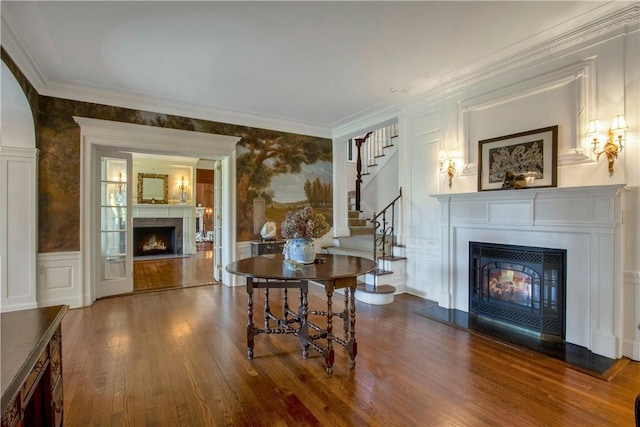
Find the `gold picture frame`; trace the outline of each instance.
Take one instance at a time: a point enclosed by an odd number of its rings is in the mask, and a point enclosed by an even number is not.
[[[139,204],[168,204],[168,175],[164,174],[158,174],[138,173],[137,199]]]

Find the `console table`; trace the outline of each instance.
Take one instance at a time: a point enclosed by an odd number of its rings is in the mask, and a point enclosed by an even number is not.
[[[63,422],[63,396],[61,334],[61,322],[69,307],[65,305],[1,313],[1,370],[2,380],[1,389],[2,427],[27,426],[61,426]]]
[[[357,277],[375,270],[376,264],[371,260],[353,256],[322,254],[323,263],[304,265],[297,271],[287,269],[283,264],[284,258],[282,254],[270,254],[243,259],[229,264],[225,269],[230,273],[246,277],[248,298],[247,348],[248,359],[253,359],[254,336],[258,334],[293,334],[299,338],[302,348],[302,357],[307,358],[309,346],[324,356],[327,376],[332,376],[333,372],[334,355],[333,344],[337,343],[345,348],[349,355],[349,369],[354,369],[357,350],[355,334],[355,321],[356,317],[355,296]],[[324,286],[327,300],[325,311],[309,310],[307,301],[308,281],[318,282]],[[265,289],[264,328],[257,328],[253,321],[253,291],[260,288]],[[269,289],[283,289],[282,316],[277,316],[272,312],[269,302]],[[344,310],[334,313],[332,306],[333,292],[337,289],[344,289]],[[287,290],[292,288],[300,290],[298,309],[295,313],[289,307]],[[333,332],[333,317],[342,318],[343,336],[340,337]],[[323,316],[326,320],[326,327],[321,327],[307,319],[309,315]]]
[[[268,241],[251,242],[251,256],[263,255],[268,254],[282,254],[283,252],[284,244],[287,242],[284,240],[272,240]]]

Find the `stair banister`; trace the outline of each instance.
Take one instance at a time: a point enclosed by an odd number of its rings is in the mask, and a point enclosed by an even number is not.
[[[390,242],[392,246],[396,243],[394,231],[395,217],[395,204],[402,196],[402,188],[400,187],[398,196],[385,207],[377,214],[373,213],[373,218],[370,220],[373,225],[373,251],[374,261],[377,266],[378,259],[386,257],[386,249],[388,236],[392,236]],[[387,220],[387,211],[391,210],[391,219],[390,226],[388,226],[389,222]],[[377,278],[374,281],[374,290],[377,286]]]

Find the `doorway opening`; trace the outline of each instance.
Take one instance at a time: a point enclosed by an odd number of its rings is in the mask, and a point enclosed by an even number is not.
[[[100,270],[96,253],[100,254],[100,229],[99,202],[95,190],[99,167],[96,161],[96,151],[103,149],[118,151],[125,153],[139,153],[175,157],[183,156],[198,159],[215,159],[217,181],[220,189],[215,191],[216,201],[215,228],[226,233],[215,233],[214,260],[215,264],[212,268],[213,278],[229,284],[233,283],[228,274],[224,271],[223,266],[229,263],[235,255],[235,207],[233,203],[235,196],[234,154],[239,137],[173,129],[79,117],[73,119],[81,126],[81,247],[80,254],[82,267],[82,304],[89,307],[104,291],[98,287]],[[126,183],[131,191],[131,179]],[[128,276],[133,277],[132,265]],[[195,231],[194,222],[188,226]],[[171,191],[177,191],[177,187]]]
[[[217,203],[214,199],[214,172],[217,161],[199,159],[196,164],[194,187],[194,197],[188,201],[195,211],[195,235],[186,240],[183,235],[183,222],[188,220],[181,218],[134,218],[134,262],[133,293],[207,285],[221,282],[214,277],[214,223],[212,215],[213,207]],[[184,242],[195,238],[195,251],[183,248]],[[153,242],[149,243],[150,238]]]

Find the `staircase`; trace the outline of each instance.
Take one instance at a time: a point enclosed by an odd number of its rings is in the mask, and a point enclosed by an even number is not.
[[[349,192],[348,196],[349,214],[349,228],[352,236],[346,237],[339,237],[334,240],[334,245],[322,248],[324,253],[333,254],[340,254],[364,257],[375,261],[378,268],[372,272],[362,277],[355,294],[356,300],[375,305],[392,304],[398,286],[404,287],[406,259],[404,255],[404,247],[396,244],[394,236],[386,234],[390,227],[380,227],[381,220],[377,220],[378,224],[377,231],[374,239],[374,225],[371,219],[362,218],[362,213],[355,209],[355,192]],[[400,194],[393,203],[402,195]]]

